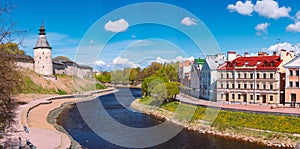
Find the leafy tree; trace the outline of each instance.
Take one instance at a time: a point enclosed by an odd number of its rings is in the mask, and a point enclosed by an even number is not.
[[[104,73],[95,76],[96,79],[102,83],[110,83],[111,81],[111,73],[109,72],[102,72]]]
[[[167,99],[173,101],[175,98],[176,100],[176,94],[177,96],[180,92],[179,86],[180,86],[182,85],[178,82],[169,82],[165,83],[165,84],[167,92]]]
[[[162,102],[168,102],[173,101],[180,92],[179,87],[181,84],[178,82],[164,82],[166,83],[161,83],[156,85],[152,91],[152,93],[151,95],[157,99]]]
[[[144,96],[151,96],[151,93],[157,85],[167,82],[169,80],[166,78],[162,78],[155,76],[152,76],[148,77],[143,80],[142,87],[142,91]]]
[[[18,44],[9,42],[7,43],[0,44],[0,49],[5,50],[7,53],[12,54],[20,55],[24,55],[25,53],[23,50],[19,49],[19,48]]]

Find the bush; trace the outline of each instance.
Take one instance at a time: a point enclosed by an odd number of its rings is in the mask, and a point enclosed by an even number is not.
[[[57,94],[61,95],[65,95],[68,94],[66,91],[59,89],[57,90]]]
[[[98,90],[105,89],[107,87],[99,83],[94,84],[96,85],[96,89]]]

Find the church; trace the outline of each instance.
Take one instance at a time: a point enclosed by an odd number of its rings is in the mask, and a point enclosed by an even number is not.
[[[43,22],[39,30],[39,36],[35,46],[33,49],[34,53],[34,59],[30,56],[26,55],[18,55],[14,58],[17,66],[20,68],[33,70],[37,73],[42,75],[48,79],[55,78],[55,74],[65,74],[70,76],[74,75],[79,77],[82,78],[86,77],[90,78],[93,77],[93,68],[89,66],[84,65],[80,65],[75,62],[74,62],[67,58],[62,56],[57,57],[53,59],[52,56],[52,48],[48,42],[46,36],[44,24],[44,22]]]

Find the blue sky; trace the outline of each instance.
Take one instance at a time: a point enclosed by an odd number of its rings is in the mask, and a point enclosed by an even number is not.
[[[202,40],[201,50],[191,41],[189,37],[176,29],[161,25],[147,23],[139,25],[131,26],[135,22],[141,21],[145,15],[151,15],[152,12],[154,17],[163,17],[168,14],[164,10],[141,8],[132,12],[111,15],[107,16],[107,14],[119,8],[127,5],[149,1],[129,0],[90,0],[84,1],[76,0],[72,1],[44,0],[33,0],[29,1],[19,0],[14,0],[16,8],[12,15],[13,20],[17,23],[17,27],[29,31],[24,41],[24,48],[29,55],[33,54],[32,48],[36,42],[39,26],[44,19],[48,40],[53,49],[53,56],[63,55],[75,59],[76,50],[81,47],[88,49],[93,48],[99,50],[99,46],[107,45],[101,53],[97,53],[97,60],[91,60],[104,67],[112,67],[112,64],[119,65],[138,66],[138,63],[143,63],[150,60],[138,59],[136,57],[149,57],[155,60],[162,61],[167,59],[171,60],[178,56],[187,57],[202,57],[208,53],[203,51],[205,37],[208,36],[206,29],[202,30],[206,25],[219,46],[211,47],[214,51],[225,53],[228,51],[236,51],[241,54],[246,51],[254,54],[258,51],[264,50],[269,52],[277,49],[276,42],[280,39],[280,46],[289,50],[291,49],[300,52],[300,12],[300,0],[259,0],[245,1],[225,0],[212,2],[207,0],[198,1],[194,0],[175,1],[169,0],[151,1],[171,4],[177,6],[190,12],[192,14],[173,11],[165,20],[171,22],[171,25],[178,26],[185,32],[192,33],[199,31],[199,34],[195,36],[198,40]],[[113,37],[107,44],[101,40],[107,37]],[[84,41],[89,42],[89,47],[86,46]],[[132,53],[124,51],[125,47]],[[133,53],[137,54],[134,56],[127,56]],[[91,63],[93,62],[81,61],[84,63]]]

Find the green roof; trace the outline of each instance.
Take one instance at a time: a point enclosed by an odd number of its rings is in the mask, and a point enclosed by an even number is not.
[[[205,63],[205,59],[195,59],[195,62],[199,64],[204,64]]]

